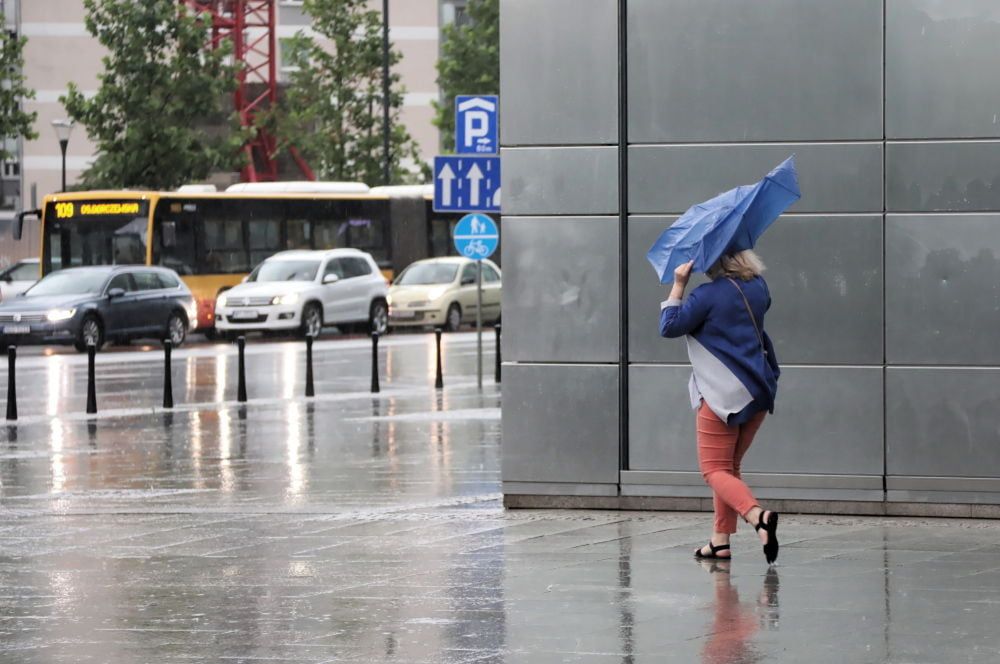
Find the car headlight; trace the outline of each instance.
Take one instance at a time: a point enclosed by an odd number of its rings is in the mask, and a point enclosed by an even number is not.
[[[47,320],[51,322],[55,322],[67,320],[71,318],[75,315],[76,311],[75,309],[54,309],[47,312]]]
[[[283,295],[274,297],[271,301],[271,305],[291,305],[297,303],[299,300],[299,293],[290,293]]]
[[[216,307],[223,308],[227,306],[227,297],[224,295],[220,295],[217,299]]]
[[[392,296],[391,295],[387,295],[386,297],[386,301],[387,305],[392,306],[393,302]]]

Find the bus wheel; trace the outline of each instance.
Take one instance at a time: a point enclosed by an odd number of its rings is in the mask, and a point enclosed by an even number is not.
[[[92,314],[87,316],[83,319],[75,346],[79,352],[85,352],[90,344],[94,344],[99,351],[104,343],[104,334],[102,326],[99,319]]]

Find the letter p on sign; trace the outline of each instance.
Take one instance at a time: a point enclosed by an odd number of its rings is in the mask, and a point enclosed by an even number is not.
[[[497,120],[498,101],[496,96],[457,96],[456,101],[456,151],[460,154],[494,154],[498,151]]]

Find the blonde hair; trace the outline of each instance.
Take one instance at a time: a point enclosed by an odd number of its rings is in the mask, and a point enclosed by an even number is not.
[[[736,278],[747,281],[761,274],[766,268],[759,256],[753,250],[744,250],[734,254],[724,255],[708,270],[707,275],[714,280],[721,277],[727,277]]]

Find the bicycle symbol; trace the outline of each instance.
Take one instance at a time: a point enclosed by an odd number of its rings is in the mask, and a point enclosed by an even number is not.
[[[473,258],[477,257],[484,258],[490,254],[489,247],[480,240],[476,239],[471,241],[464,247],[463,252],[466,257]]]

